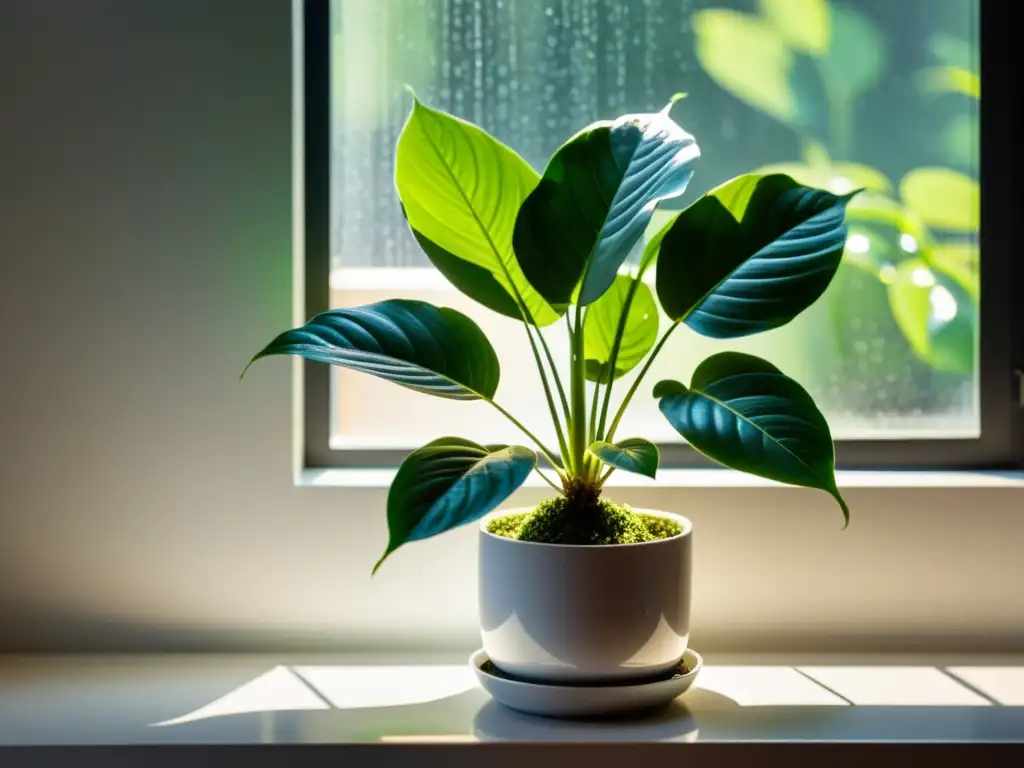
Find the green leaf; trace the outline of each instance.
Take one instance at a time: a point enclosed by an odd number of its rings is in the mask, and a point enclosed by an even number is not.
[[[813,303],[824,292],[840,263],[846,236],[844,213],[850,195],[840,196],[798,184],[787,176],[753,174],[739,177],[715,189],[681,213],[661,242],[656,283],[658,297],[669,318],[682,321],[700,334],[714,338],[733,338],[758,333],[784,325]]]
[[[609,382],[609,366],[617,329],[631,287],[636,281],[635,292],[626,322],[615,366],[614,378],[618,378],[631,370],[643,360],[657,339],[659,320],[659,312],[650,288],[644,283],[625,275],[618,275],[610,289],[601,298],[587,307],[583,322],[585,370],[587,380],[598,382]]]
[[[671,395],[685,394],[689,390],[681,383],[674,380],[662,380],[657,383],[653,389],[653,397],[659,399]]]
[[[613,443],[598,441],[589,446],[589,452],[608,465],[631,472],[654,478],[659,464],[659,450],[656,445],[643,438],[629,438]]]
[[[849,523],[849,511],[836,486],[834,474],[834,450],[828,424],[808,393],[797,383],[768,362],[753,356],[726,351],[710,357],[699,365],[693,376],[689,390],[677,383],[678,390],[662,397],[658,406],[671,425],[699,452],[728,467],[792,485],[821,489],[833,496],[842,509],[845,521]]]
[[[456,289],[473,298],[479,303],[500,314],[517,319],[521,317],[518,303],[490,271],[453,255],[415,230],[411,230],[419,245],[435,267]]]
[[[790,85],[790,76],[793,63],[793,52],[778,31],[764,18],[734,11],[716,8],[697,11],[690,17],[696,40],[696,55],[702,67],[719,86],[751,106],[786,123],[792,123],[797,116],[797,104]]]
[[[884,39],[877,26],[864,14],[847,7],[833,7],[831,15],[831,43],[827,52],[820,60],[823,74],[830,88],[835,90],[838,98],[853,99],[877,85],[886,66],[886,52]]]
[[[973,233],[978,231],[980,212],[980,188],[977,181],[949,168],[937,167],[924,167],[912,170],[905,175],[900,184],[900,194],[903,202],[929,226],[935,229],[953,232]]]
[[[395,182],[408,223],[430,260],[460,291],[499,313],[520,319],[516,294],[520,296],[539,326],[551,324],[560,317],[528,283],[513,254],[512,239],[517,211],[538,182],[538,174],[516,153],[478,127],[416,101],[397,143]]]
[[[935,369],[952,373],[969,374],[975,370],[978,311],[976,299],[971,295],[970,288],[951,275],[920,259],[911,259],[900,264],[888,286],[889,301],[893,316],[916,356]]]
[[[515,224],[514,244],[516,256],[528,280],[559,311],[576,300],[582,305],[591,304],[606,292],[635,244],[641,239],[658,202],[684,193],[700,153],[695,140],[668,116],[669,105],[660,113],[627,115],[612,122],[598,122],[578,133],[553,155],[539,184],[523,204]]]
[[[831,36],[830,9],[827,0],[759,0],[759,6],[763,15],[768,19],[792,48],[819,57],[828,50]]]
[[[355,308],[332,310],[318,315],[303,326],[282,333],[249,362],[273,355],[293,355],[374,375],[410,389],[445,398],[458,400],[491,399],[498,386],[500,370],[496,353],[479,327],[468,317],[450,308],[439,308],[423,301],[394,299]]]
[[[535,453],[526,447],[497,445],[483,446],[471,441],[455,437],[444,437],[433,441],[411,453],[401,464],[389,491],[387,506],[389,541],[386,551],[374,568],[374,574],[391,552],[408,542],[425,539],[478,519],[494,509],[521,486],[538,461]]]

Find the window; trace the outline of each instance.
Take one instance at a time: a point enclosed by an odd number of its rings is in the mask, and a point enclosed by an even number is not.
[[[845,260],[824,298],[790,324],[769,334],[728,342],[728,348],[759,353],[805,384],[830,420],[842,463],[851,466],[993,465],[1011,463],[1013,434],[1009,340],[1008,253],[999,239],[999,213],[986,195],[985,270],[981,270],[981,0],[825,0],[803,3],[778,0],[333,0],[307,3],[306,32],[307,309],[352,306],[393,297],[416,298],[459,309],[481,325],[500,354],[503,375],[497,399],[545,439],[548,416],[524,330],[460,294],[430,265],[405,226],[394,188],[394,146],[412,103],[402,85],[411,84],[423,101],[477,123],[516,150],[540,172],[551,153],[576,130],[597,119],[660,109],[676,91],[689,94],[673,108],[674,118],[697,138],[703,154],[690,188],[672,207],[685,207],[708,189],[740,173],[767,167],[837,192],[866,188],[851,207]],[[485,442],[518,440],[517,430],[484,404],[432,399],[345,369],[318,370],[307,364],[307,460],[315,465],[392,464],[406,451],[445,433]],[[666,463],[701,463],[659,413],[654,398],[637,396],[619,434],[641,434],[664,444]],[[682,328],[672,337],[648,375],[648,388],[661,378],[686,378],[702,358],[726,347]],[[566,359],[565,329],[559,323],[544,332],[557,360]],[[986,73],[986,105],[998,95]],[[632,379],[616,384],[621,397]]]

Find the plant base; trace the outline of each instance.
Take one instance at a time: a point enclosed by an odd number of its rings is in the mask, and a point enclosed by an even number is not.
[[[634,512],[628,505],[618,504],[596,497],[584,504],[569,496],[560,496],[543,502],[530,512],[509,514],[492,520],[487,529],[489,533],[516,540],[539,543],[585,545],[632,544],[669,538],[682,532],[681,526],[670,520]]]

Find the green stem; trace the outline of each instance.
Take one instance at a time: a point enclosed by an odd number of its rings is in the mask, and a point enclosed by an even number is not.
[[[612,422],[605,439],[610,442],[631,400],[652,364],[673,331],[682,322],[682,318],[675,321],[666,331],[653,350],[628,391]]]
[[[570,426],[570,446],[572,458],[572,470],[575,475],[582,477],[586,471],[587,423],[584,356],[582,322],[582,307],[577,303],[576,308],[575,326],[572,338],[572,364],[570,382],[572,405],[572,420]]]
[[[613,466],[608,468],[608,470],[598,481],[600,486],[603,486],[610,476],[615,470],[616,468]]]
[[[596,439],[604,439],[605,429],[610,404],[614,378],[614,373],[630,309],[642,276],[642,269],[631,284],[626,296],[617,326],[616,333],[609,362],[609,381],[606,387],[599,426],[596,431]]]
[[[559,493],[563,493],[564,489],[557,485],[552,481],[541,471],[539,467],[535,467],[534,471],[550,486]]]
[[[492,400],[487,400],[491,405],[501,413],[523,432],[528,437],[533,441],[540,451],[548,460],[560,478],[564,480],[564,474],[560,463],[555,459],[551,450],[547,448],[539,438],[510,413],[499,404]]]
[[[538,326],[537,330],[539,338],[553,376],[560,399],[564,415],[567,421],[571,418],[571,413],[570,408],[564,388],[553,357],[541,331]]]
[[[557,409],[555,405],[552,393],[536,343],[533,338],[529,323],[524,323],[524,327],[527,333],[545,394],[559,444],[562,456],[568,454],[568,448]],[[541,335],[540,330],[534,325],[538,335]]]
[[[601,386],[601,376],[598,381],[594,383],[594,388],[588,428],[588,444],[592,444],[596,439],[596,433],[598,406],[600,400]]]

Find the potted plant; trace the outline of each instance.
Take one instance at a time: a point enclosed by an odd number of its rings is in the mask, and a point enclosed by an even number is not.
[[[480,128],[415,101],[398,141],[395,184],[413,237],[451,284],[487,308],[522,322],[534,354],[559,447],[549,446],[495,400],[500,363],[487,337],[471,319],[452,309],[400,298],[324,313],[274,339],[253,358],[294,355],[371,374],[435,397],[486,401],[513,422],[531,445],[483,445],[458,437],[440,437],[408,455],[397,471],[387,499],[388,547],[374,570],[398,547],[480,520],[480,607],[485,651],[500,671],[530,680],[572,682],[647,678],[675,667],[686,649],[689,627],[691,523],[673,511],[633,510],[602,497],[603,484],[616,469],[654,477],[659,464],[658,446],[641,437],[618,438],[621,419],[669,335],[682,324],[709,338],[726,339],[768,331],[788,322],[822,295],[839,265],[846,237],[845,207],[851,197],[805,186],[782,174],[744,175],[708,192],[686,210],[672,213],[654,236],[643,237],[660,202],[683,194],[700,154],[695,139],[670,118],[671,102],[658,113],[629,115],[587,126],[558,149],[540,177],[521,157]],[[747,354],[721,352],[701,362],[688,383],[661,381],[652,389],[667,420],[695,449],[727,467],[828,492],[849,515],[834,479],[834,449],[826,421],[804,389],[769,362]],[[535,471],[552,486],[556,495],[533,509],[494,512]],[[540,328],[564,321],[572,350],[564,382]],[[639,372],[615,409],[611,409],[614,382],[640,365]],[[659,339],[657,298],[670,324]],[[633,248],[643,249],[635,269],[624,266]]]

